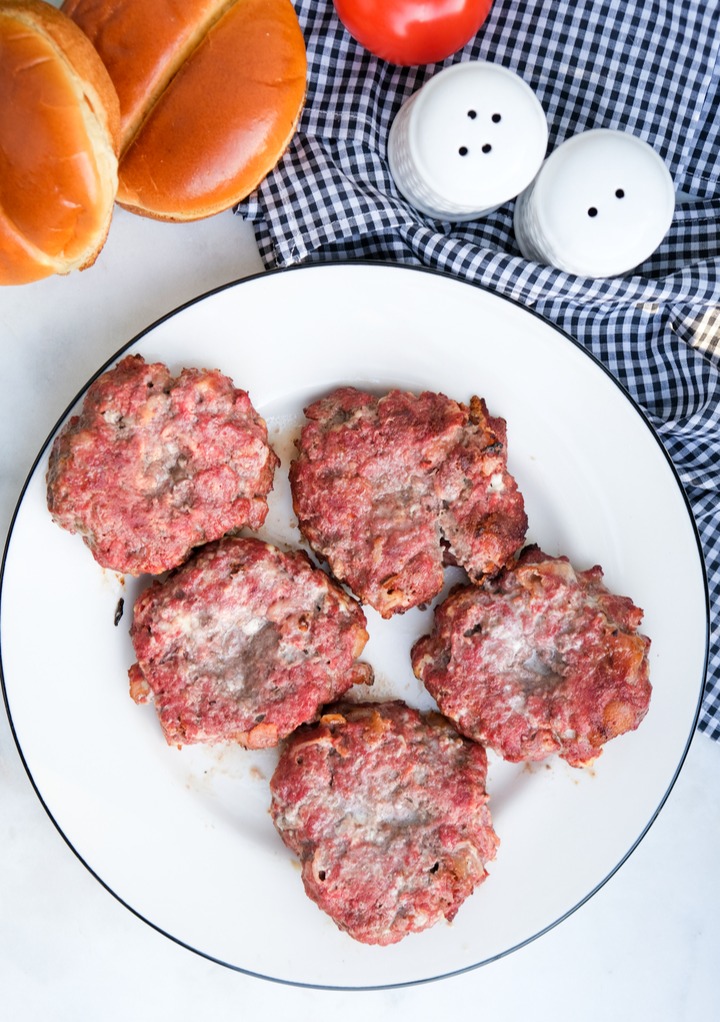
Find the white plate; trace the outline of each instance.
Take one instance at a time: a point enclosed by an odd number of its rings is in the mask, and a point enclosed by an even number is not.
[[[577,771],[556,760],[524,769],[490,757],[488,788],[501,847],[485,884],[461,907],[456,919],[384,949],[360,945],[342,933],[304,894],[297,865],[275,834],[267,809],[275,752],[253,753],[234,748],[168,748],[151,707],[131,702],[126,673],[134,658],[128,635],[132,601],[142,583],[99,569],[81,541],[52,524],[45,503],[46,446],[39,456],[18,506],[5,555],[0,623],[6,704],[19,748],[42,803],[77,855],[112,893],[146,921],[190,949],[237,969],[291,983],[337,987],[374,987],[423,981],[486,963],[537,936],[582,904],[620,865],[649,827],[675,780],[694,728],[703,683],[707,642],[707,595],[698,539],[685,498],[671,464],[646,420],[611,377],[573,341],[530,313],[487,291],[433,273],[392,266],[344,264],[264,274],[199,299],[154,326],[124,348],[167,363],[175,372],[185,365],[219,367],[246,390],[267,420],[282,463],[263,535],[271,540],[298,542],[285,475],[304,403],[338,384],[349,383],[381,390],[394,386],[439,390],[464,401],[477,392],[508,422],[510,465],[526,498],[531,540],[551,554],[566,553],[580,569],[601,563],[608,585],[645,608],[644,630],[651,638],[652,707],[638,731],[611,742],[592,770]],[[409,648],[429,626],[429,612],[414,611],[387,623],[369,610],[371,638],[365,653],[377,672],[377,696],[397,695],[422,708],[432,704],[410,671]],[[117,627],[113,620],[121,597],[126,611]]]

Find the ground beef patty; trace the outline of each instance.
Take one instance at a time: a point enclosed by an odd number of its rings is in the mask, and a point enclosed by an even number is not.
[[[298,442],[298,455],[290,470],[294,508],[303,534],[316,552],[327,559],[333,573],[385,618],[431,600],[442,588],[444,562],[462,565],[474,581],[496,573],[522,545],[527,527],[523,498],[507,468],[505,421],[489,415],[484,401],[474,396],[468,407],[437,393],[412,394],[395,390],[380,398],[345,386],[304,410],[308,420]]]
[[[302,723],[314,719],[323,705],[347,691],[354,682],[372,683],[371,667],[356,660],[368,639],[362,608],[301,552],[284,552],[255,538],[228,537],[202,548],[164,581],[156,580],[135,602],[131,636],[138,662],[130,669],[130,692],[138,703],[152,696],[168,744],[236,742],[250,749],[271,746]]]
[[[444,918],[452,921],[462,903],[486,877],[485,863],[495,857],[498,840],[492,826],[485,790],[487,760],[483,746],[464,740],[440,714],[423,715],[399,701],[361,704],[343,703],[329,709],[318,723],[298,729],[286,742],[271,782],[273,822],[286,845],[300,857],[305,891],[344,931],[363,943],[389,945]]]
[[[627,598],[611,594],[603,583],[601,567],[576,572],[566,557],[549,557],[533,545],[522,552],[515,565],[480,587],[458,587],[435,611],[433,633],[420,639],[412,648],[412,667],[442,709],[463,733],[490,746],[510,761],[539,760],[555,752],[574,766],[584,766],[596,759],[605,741],[637,727],[647,712],[651,691],[648,661],[649,639],[637,632],[644,613]]]
[[[246,394],[219,372],[186,368],[175,379],[162,363],[147,364],[140,355],[131,355],[96,380],[88,390],[80,414],[71,418],[52,445],[47,478],[47,504],[55,521],[70,532],[80,534],[102,567],[133,574],[162,572],[181,563],[193,547],[241,527],[260,528],[267,514],[267,497],[278,460],[268,444],[267,428]]]

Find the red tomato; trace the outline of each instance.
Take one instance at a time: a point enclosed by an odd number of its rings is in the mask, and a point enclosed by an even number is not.
[[[393,64],[404,66],[439,62],[462,48],[477,32],[486,19],[493,0],[333,0],[339,18],[353,37],[373,54]]]

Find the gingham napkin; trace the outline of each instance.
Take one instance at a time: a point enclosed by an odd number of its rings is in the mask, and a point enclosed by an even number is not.
[[[692,506],[704,549],[712,608],[710,663],[699,729],[720,739],[720,201],[717,188],[720,169],[720,5],[702,0],[639,0],[618,5],[617,0],[496,0],[488,20],[467,48],[438,65],[399,69],[375,58],[352,40],[337,18],[331,0],[294,0],[309,52],[308,96],[299,131],[280,165],[236,212],[254,222],[262,258],[268,267],[332,259],[370,258],[425,265],[486,285],[529,306],[579,340],[604,363],[646,412],[676,466]],[[409,206],[394,187],[387,165],[388,128],[403,101],[442,67],[466,59],[487,59],[512,69],[534,90],[546,113],[550,132],[549,150],[580,131],[603,126],[629,131],[648,141],[665,159],[681,196],[671,230],[659,250],[630,276],[601,280],[574,276],[521,259],[512,230],[512,201],[484,220],[454,225],[428,219]]]

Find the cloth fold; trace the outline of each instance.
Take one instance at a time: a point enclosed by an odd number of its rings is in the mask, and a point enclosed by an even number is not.
[[[373,57],[350,37],[336,16],[331,0],[294,0],[308,50],[308,95],[299,130],[280,164],[236,211],[254,224],[261,256],[267,268],[336,259],[376,259],[432,267],[469,281],[482,284],[529,307],[576,338],[603,363],[647,414],[675,465],[692,506],[705,556],[712,605],[709,668],[698,727],[720,740],[720,188],[720,7],[700,0],[650,0],[622,6],[610,0],[497,0],[479,34],[461,51],[439,64],[401,69]],[[672,227],[658,250],[630,275],[609,279],[581,278],[523,259],[514,239],[512,201],[481,220],[458,224],[438,222],[415,211],[395,188],[387,164],[387,136],[401,103],[441,68],[468,59],[492,60],[518,73],[537,95],[548,117],[549,152],[577,132],[600,127],[631,131],[652,145],[665,160],[677,187],[678,201]]]

